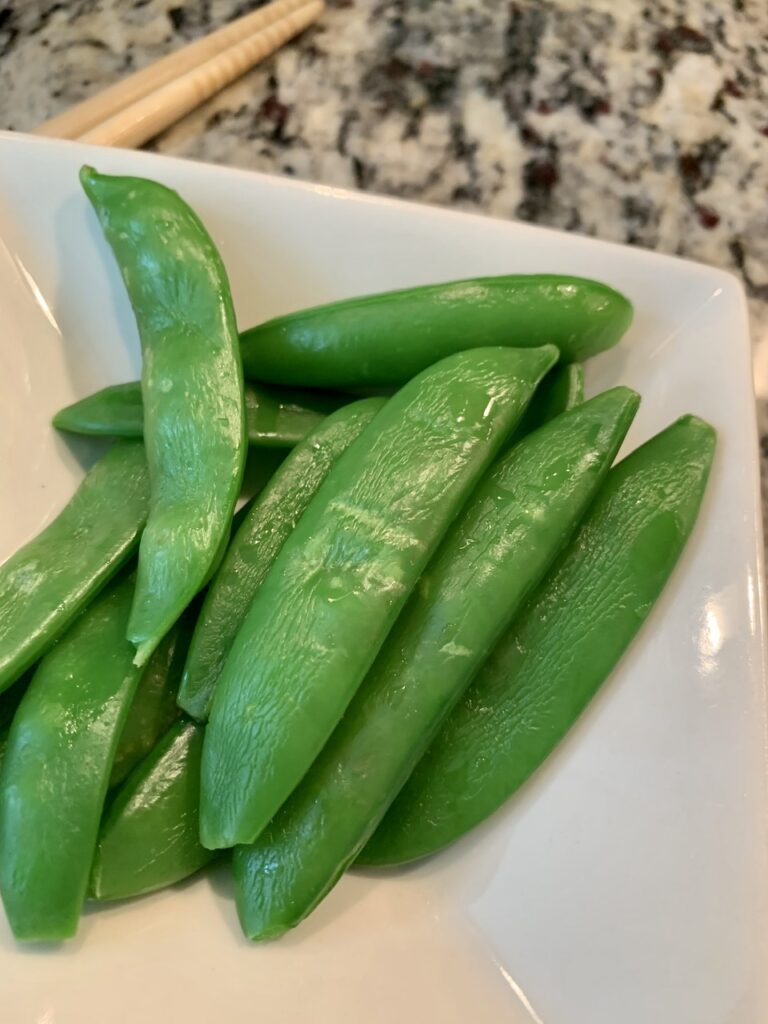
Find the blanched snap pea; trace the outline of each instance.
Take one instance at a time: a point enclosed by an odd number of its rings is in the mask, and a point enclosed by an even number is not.
[[[149,511],[149,482],[144,447],[140,442],[122,442],[112,447],[91,469],[70,501],[54,521],[0,567],[0,692],[9,686],[50,647],[103,584],[119,569],[137,545]]]
[[[144,434],[151,485],[151,511],[140,545],[136,593],[128,631],[139,665],[146,660],[204,583],[227,537],[243,474],[246,447],[242,371],[234,312],[226,274],[216,247],[197,216],[176,192],[148,179],[103,175],[85,166],[80,178],[114,253],[136,316],[143,353],[142,391],[144,410]]]

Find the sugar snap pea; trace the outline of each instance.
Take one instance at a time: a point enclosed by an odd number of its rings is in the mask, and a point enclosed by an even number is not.
[[[201,725],[182,719],[173,725],[141,763],[136,766],[118,791],[102,822],[91,876],[90,893],[97,900],[123,899],[154,891],[184,879],[204,866],[215,855],[200,845],[198,827],[200,762],[203,734]]]
[[[186,613],[168,632],[147,662],[126,718],[115,754],[109,781],[110,789],[122,782],[137,764],[144,759],[155,746],[158,740],[179,717],[180,711],[176,701],[180,681],[194,623],[194,614]]]
[[[233,642],[253,599],[281,548],[335,461],[368,424],[384,404],[384,399],[368,398],[349,404],[329,416],[289,455],[265,490],[251,507],[231,542],[221,566],[208,589],[192,640],[178,696],[180,706],[194,718],[204,722],[208,716],[215,686]]]
[[[149,509],[149,482],[144,447],[139,441],[117,443],[93,466],[70,501],[53,522],[0,567],[0,691],[8,687],[51,646],[90,599],[127,559],[138,543]]]
[[[696,520],[713,457],[715,437],[711,426],[689,415],[648,441],[613,469],[569,548],[532,598],[522,616],[501,641],[416,768],[359,858],[361,864],[389,864],[411,861],[439,850],[488,817],[531,775],[558,743],[608,676],[639,629],[671,573]]]
[[[283,548],[254,599],[218,681],[204,743],[201,794],[201,840],[209,849],[253,841],[302,777],[342,715],[436,545],[468,493],[517,422],[537,383],[556,360],[557,350],[550,345],[537,350],[477,349],[450,356],[417,376],[392,397],[331,470]]]
[[[328,392],[271,388],[264,385],[246,382],[244,390],[246,432],[249,445],[264,447],[290,447],[296,444],[321,422],[326,415],[351,400],[348,395]],[[140,382],[131,382],[105,388],[62,409],[52,418],[53,425],[59,429],[78,434],[143,438],[144,412]]]
[[[74,935],[84,900],[114,753],[141,671],[133,662],[133,646],[124,638],[134,590],[133,574],[115,581],[97,597],[54,648],[41,661],[12,721],[0,782],[0,889],[11,928],[17,938],[28,940],[60,940]]]
[[[553,275],[513,275],[463,280],[371,295],[303,310],[256,326],[240,335],[245,375],[271,383],[323,387],[384,386],[401,383],[442,357],[467,348],[503,345],[523,347],[555,344],[566,362],[581,361],[615,344],[627,330],[633,314],[631,303],[621,294],[602,283],[583,278]]]
[[[238,910],[244,933],[251,938],[273,937],[298,923],[324,897],[360,851],[448,713],[519,608],[527,593],[540,579],[572,533],[607,472],[634,416],[639,396],[625,388],[617,388],[595,398],[530,435],[494,463],[450,529],[419,582],[345,715],[307,774],[254,844],[236,848],[233,862]]]
[[[242,372],[235,318],[226,274],[216,247],[197,216],[176,192],[147,179],[103,175],[85,166],[80,178],[114,253],[136,316],[143,353],[144,432],[151,485],[151,506],[148,522],[141,540],[136,591],[128,634],[137,649],[137,662],[142,665],[203,584],[226,537],[242,479],[246,451]]]

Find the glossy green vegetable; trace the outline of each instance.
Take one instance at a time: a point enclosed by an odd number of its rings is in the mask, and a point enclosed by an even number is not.
[[[467,495],[518,420],[538,381],[556,360],[556,350],[550,346],[537,350],[477,349],[445,358],[400,389],[336,463],[284,546],[252,604],[218,682],[204,744],[201,795],[201,837],[205,846],[215,848],[253,841],[295,787],[336,726],[435,547]]]
[[[556,366],[545,378],[537,390],[516,432],[516,439],[521,438],[539,428],[558,416],[582,403],[584,399],[584,371],[582,366],[576,363]]]
[[[384,405],[384,399],[369,398],[348,405],[331,415],[289,455],[259,499],[253,504],[231,543],[221,567],[208,590],[192,641],[178,697],[179,704],[194,718],[205,722],[209,713],[215,686],[234,640],[253,599],[281,548],[334,463]]]
[[[208,863],[214,855],[200,845],[198,824],[200,763],[203,735],[202,727],[185,719],[173,725],[153,750],[133,771],[117,793],[102,822],[91,878],[91,895],[98,900],[122,899],[154,891],[184,879]]]
[[[696,520],[713,457],[715,439],[712,427],[693,417],[684,417],[623,460],[611,473],[570,547],[532,598],[523,615],[502,640],[413,773],[358,860],[364,864],[391,864],[414,860],[441,849],[489,816],[531,775],[563,737],[617,663],[648,614],[675,565]]]
[[[176,698],[194,624],[194,616],[188,613],[177,622],[163,639],[145,666],[119,740],[109,780],[109,787],[117,786],[155,746],[159,739],[180,716]]]
[[[295,791],[253,845],[237,847],[233,861],[238,909],[243,930],[249,938],[270,938],[297,924],[327,893],[361,850],[444,719],[521,605],[571,535],[606,474],[634,416],[639,396],[619,387],[562,416],[524,440],[495,463],[447,534],[335,732]]]
[[[11,928],[17,938],[29,940],[59,940],[75,934],[86,891],[113,757],[142,670],[133,664],[133,647],[124,637],[134,590],[134,576],[123,577],[100,595],[40,663],[14,717],[0,779],[0,889]]]
[[[244,332],[240,337],[245,376],[278,384],[325,387],[385,386],[402,383],[440,358],[468,348],[500,345],[522,347],[555,344],[566,362],[581,361],[617,343],[632,320],[632,306],[626,298],[603,283],[582,278],[553,275],[512,275],[450,282],[362,297],[317,307],[276,318]]]
[[[323,420],[327,414],[350,400],[348,395],[272,388],[247,382],[244,389],[246,432],[249,444],[261,447],[291,447],[300,441]],[[143,437],[144,413],[140,382],[131,382],[105,388],[59,411],[53,418],[53,425],[59,429],[78,434],[115,436],[137,438]]]
[[[102,175],[85,166],[80,177],[116,258],[136,316],[143,353],[144,432],[151,485],[151,511],[140,545],[136,593],[128,631],[129,639],[137,646],[137,662],[142,665],[203,584],[226,539],[242,479],[246,449],[242,373],[234,312],[225,271],[217,250],[198,217],[175,192],[147,179]]]
[[[55,520],[0,567],[0,692],[8,687],[51,646],[90,599],[127,559],[137,544],[149,510],[149,483],[143,444],[136,442],[122,442],[110,449],[91,469],[72,498]]]

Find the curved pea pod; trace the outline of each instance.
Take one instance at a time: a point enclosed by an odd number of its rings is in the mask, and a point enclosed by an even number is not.
[[[79,176],[117,261],[136,317],[143,355],[142,393],[144,408],[144,434],[151,485],[151,511],[140,543],[136,593],[127,636],[137,647],[136,659],[142,665],[203,584],[226,541],[243,474],[246,447],[242,372],[235,318],[226,274],[220,256],[200,220],[176,192],[148,179],[103,175],[86,166]]]
[[[142,670],[133,664],[133,647],[124,637],[133,595],[134,578],[128,575],[101,594],[41,662],[14,716],[0,778],[0,890],[8,919],[15,936],[24,940],[60,940],[75,934],[86,891],[114,753]]]
[[[201,840],[209,849],[253,841],[298,783],[330,735],[363,678],[419,576],[455,514],[520,417],[537,383],[556,360],[556,350],[550,346],[536,350],[480,349],[463,352],[435,364],[392,397],[331,470],[283,548],[254,599],[218,681],[204,744],[201,795]]]
[[[233,538],[220,568],[209,588],[194,632],[178,696],[179,705],[196,720],[205,721],[208,716],[216,684],[237,633],[259,588],[283,545],[334,463],[371,421],[384,404],[384,399],[369,398],[349,404],[332,414],[289,455],[265,490],[251,507]]]
[[[291,447],[300,441],[323,420],[325,416],[350,400],[349,395],[272,388],[247,382],[244,387],[246,433],[249,445],[261,447]],[[144,411],[140,382],[131,382],[105,388],[62,409],[53,418],[52,423],[58,429],[77,434],[139,438],[143,437]]]
[[[0,567],[0,691],[8,687],[49,648],[98,590],[124,563],[138,544],[149,511],[149,481],[143,445],[137,442],[121,442],[110,449],[89,471],[73,497],[53,522]]]
[[[581,404],[584,400],[584,371],[581,365],[576,363],[557,366],[546,376],[537,390],[515,433],[515,439],[518,440],[549,422],[561,414]]]
[[[424,857],[451,843],[493,813],[544,761],[604,682],[639,629],[670,576],[696,520],[713,457],[715,438],[711,426],[691,416],[682,418],[630,455],[613,469],[569,548],[530,600],[520,619],[512,626],[446,722],[358,859],[359,864],[396,864]]]
[[[207,864],[215,855],[200,845],[198,827],[200,762],[203,734],[201,725],[182,719],[173,725],[141,763],[136,766],[117,793],[102,822],[91,877],[90,890],[92,897],[98,900],[122,899],[148,893],[173,884],[191,875]]]
[[[609,286],[589,279],[556,275],[511,275],[457,281],[389,292],[319,306],[277,318],[243,332],[240,339],[245,376],[278,384],[325,387],[387,386],[404,382],[441,358],[468,348],[491,346],[533,347],[553,343],[565,362],[581,361],[615,344],[630,326],[633,311],[629,300]]]
[[[619,387],[562,416],[524,440],[495,463],[473,493],[425,571],[343,719],[298,787],[252,846],[237,847],[233,861],[238,909],[244,932],[250,938],[270,938],[295,925],[315,907],[359,853],[444,719],[521,605],[571,535],[606,474],[634,416],[639,396]]]
[[[194,624],[194,617],[188,612],[165,636],[145,666],[123,727],[113,762],[109,782],[110,789],[123,781],[136,765],[146,757],[162,736],[181,714],[176,699]]]

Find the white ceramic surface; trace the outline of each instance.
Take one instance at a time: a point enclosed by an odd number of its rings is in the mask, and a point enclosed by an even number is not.
[[[310,303],[404,285],[508,271],[560,271],[599,277],[626,292],[637,306],[636,324],[620,346],[588,366],[590,392],[622,381],[645,396],[627,445],[632,447],[689,410],[709,419],[719,431],[718,456],[699,525],[666,592],[620,668],[556,754],[518,797],[477,832],[434,860],[386,878],[348,877],[304,927],[278,943],[250,947],[239,935],[225,870],[150,898],[85,914],[78,939],[60,950],[19,949],[0,921],[0,1020],[5,1024],[205,1024],[256,1020],[271,1024],[467,1024],[764,1024],[767,1018],[765,693],[757,461],[744,297],[734,278],[706,267],[550,231],[149,155],[3,135],[0,147],[0,560],[33,535],[65,503],[92,452],[90,444],[66,445],[47,425],[56,408],[100,386],[134,377],[139,365],[135,328],[115,267],[77,183],[77,168],[87,160],[102,170],[150,175],[178,188],[202,216],[224,253],[242,326]]]

